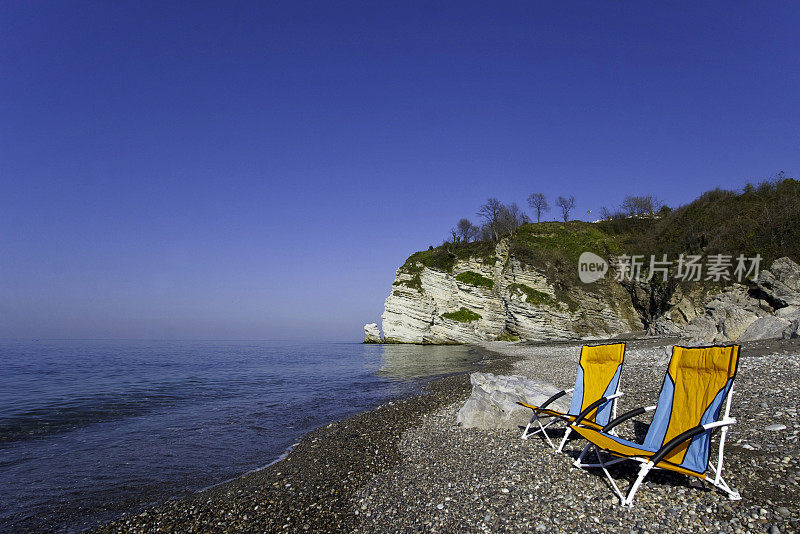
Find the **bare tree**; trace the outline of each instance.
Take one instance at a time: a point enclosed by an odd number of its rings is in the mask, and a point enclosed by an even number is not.
[[[663,203],[651,195],[637,196],[627,195],[623,201],[621,207],[622,212],[629,217],[637,217],[652,216],[662,207]]]
[[[479,229],[472,222],[465,218],[461,218],[458,222],[456,227],[453,232],[456,239],[460,242],[468,243],[476,239],[479,233]]]
[[[450,231],[450,240],[445,239],[444,244],[457,244],[461,241],[456,228],[452,228]]]
[[[559,196],[556,202],[556,206],[560,209],[565,225],[568,221],[570,212],[575,206],[576,202],[574,196],[570,196],[568,199],[562,196]]]
[[[491,240],[497,241],[499,238],[498,220],[502,211],[505,207],[498,199],[493,197],[494,198],[489,198],[485,204],[481,206],[477,214],[484,220],[484,226],[487,230]]]
[[[527,200],[530,207],[535,210],[537,218],[537,223],[540,222],[541,214],[550,210],[550,207],[548,203],[544,194],[540,193],[534,193],[529,196]]]
[[[622,219],[626,217],[622,212],[617,209],[610,209],[604,205],[600,210],[600,216],[601,220],[611,220]]]
[[[503,206],[498,216],[497,222],[498,234],[502,236],[511,234],[521,225],[530,222],[529,218],[519,207],[516,203],[511,203],[513,204]]]

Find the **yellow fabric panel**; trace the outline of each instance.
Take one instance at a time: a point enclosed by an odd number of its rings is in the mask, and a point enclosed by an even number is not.
[[[601,449],[619,457],[637,457],[649,459],[656,453],[620,443],[609,436],[596,430],[579,426],[572,426],[573,430],[577,432],[583,437]],[[676,472],[701,478],[704,478],[703,474],[686,469],[665,460],[660,462],[656,467]]]
[[[581,425],[571,427],[582,436],[595,445],[604,450],[627,457],[639,456],[647,458],[651,457],[654,453],[643,449],[626,445],[618,442],[608,435],[593,429],[583,427],[581,422]]]
[[[572,423],[578,417],[548,409],[540,409],[536,411],[546,416],[559,417],[567,420]],[[600,430],[603,427],[593,421],[584,420],[580,423],[594,429]]]
[[[672,410],[668,427],[662,445],[683,432],[699,425],[702,416],[718,393],[724,388],[728,380],[734,376],[737,365],[739,346],[690,348],[675,346],[668,372],[674,383],[674,392]],[[672,451],[665,459],[676,464],[682,463],[691,440],[687,441]]]
[[[623,359],[624,355],[625,343],[620,343],[596,346],[584,346],[581,352],[580,365],[583,370],[583,383],[584,390],[581,411],[603,396]],[[593,420],[596,414],[596,410],[587,416],[586,420]]]

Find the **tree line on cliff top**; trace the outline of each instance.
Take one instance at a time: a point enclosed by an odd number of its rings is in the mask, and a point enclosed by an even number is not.
[[[468,218],[461,218],[451,231],[445,243],[455,244],[479,241],[490,241],[495,242],[514,233],[521,225],[531,223],[532,219],[515,203],[505,204],[493,197],[481,206],[477,213],[483,224],[474,225]],[[627,195],[619,207],[615,209],[601,208],[601,220],[622,219],[632,217],[650,217],[671,211],[652,195],[637,196]],[[547,197],[542,193],[532,193],[526,201],[535,214],[537,223],[541,222],[542,215],[551,210]],[[575,196],[558,196],[555,202],[561,220],[566,225],[569,221],[569,217],[576,205]]]
[[[771,179],[746,185],[740,190],[715,189],[704,193],[691,203],[672,209],[651,195],[627,195],[616,208],[601,208],[599,220],[588,224],[614,240],[628,253],[677,255],[681,253],[700,254],[760,254],[766,262],[785,255],[800,261],[800,182],[780,173]],[[478,209],[479,225],[474,224],[467,218],[461,218],[442,245],[450,254],[471,243],[484,243],[487,247],[504,238],[515,235],[521,226],[533,223],[533,219],[515,203],[506,204],[495,198],[491,198]],[[575,197],[559,196],[554,203],[564,232],[578,231],[584,223],[569,220],[575,206]],[[526,199],[537,223],[552,209],[543,193],[533,193]],[[555,223],[542,224],[542,231],[550,231]]]

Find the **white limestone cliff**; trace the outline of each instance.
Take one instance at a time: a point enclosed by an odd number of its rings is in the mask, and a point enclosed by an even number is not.
[[[457,260],[451,271],[438,270],[413,262],[398,269],[391,293],[386,300],[382,326],[386,342],[413,343],[468,343],[488,340],[521,338],[527,340],[591,338],[608,337],[619,333],[641,330],[643,326],[624,288],[610,280],[603,280],[590,284],[575,285],[569,288],[567,298],[545,274],[522,263],[509,254],[507,241],[501,241],[496,247],[494,256],[488,259],[473,257]],[[458,278],[466,273],[473,278],[479,274],[478,283]]]
[[[364,329],[365,337],[363,342],[368,344],[373,343],[382,343],[383,341],[381,337],[380,331],[376,323],[369,323],[364,325]]]

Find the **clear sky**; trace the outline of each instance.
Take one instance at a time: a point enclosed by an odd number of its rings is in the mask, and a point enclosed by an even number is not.
[[[656,195],[674,207],[716,186],[735,188],[781,171],[800,177],[800,8],[796,3],[766,2],[445,2],[28,2],[0,2],[0,338],[160,338],[361,340],[363,323],[378,321],[396,269],[412,251],[439,244],[460,217],[472,217],[488,196],[522,204],[530,193],[575,195],[578,215],[618,204],[627,193]]]

